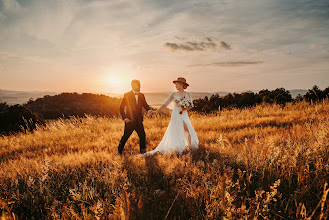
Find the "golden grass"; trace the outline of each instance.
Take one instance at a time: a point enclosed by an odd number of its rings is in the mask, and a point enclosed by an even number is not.
[[[117,118],[112,119],[93,117],[64,119],[49,122],[46,127],[39,127],[36,131],[0,137],[0,207],[3,219],[201,219],[327,219],[329,214],[328,190],[329,170],[329,100],[314,104],[304,102],[287,104],[284,108],[278,105],[263,105],[241,110],[225,110],[219,114],[205,115],[190,113],[190,118],[200,140],[200,149],[193,151],[187,151],[180,155],[157,155],[145,158],[138,157],[139,145],[138,135],[134,133],[125,146],[124,156],[117,155],[117,146],[123,132],[123,122]],[[154,149],[160,141],[170,120],[166,115],[153,118],[146,118],[144,124],[146,129],[148,150]]]

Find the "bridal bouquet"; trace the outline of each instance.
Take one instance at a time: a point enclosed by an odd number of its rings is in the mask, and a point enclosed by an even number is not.
[[[193,107],[192,103],[189,101],[191,100],[189,100],[184,97],[184,98],[178,101],[177,103],[179,107],[181,107],[182,110],[178,113],[182,114],[182,112],[184,109],[188,109]]]

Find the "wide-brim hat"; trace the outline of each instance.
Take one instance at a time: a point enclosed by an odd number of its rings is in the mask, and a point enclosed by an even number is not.
[[[182,77],[178,77],[178,79],[172,82],[174,83],[179,82],[187,86],[189,86],[189,85],[186,81],[186,79]]]

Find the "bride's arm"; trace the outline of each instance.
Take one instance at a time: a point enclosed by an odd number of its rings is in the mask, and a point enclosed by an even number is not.
[[[171,95],[164,104],[159,107],[155,112],[155,113],[159,113],[162,109],[169,105],[170,103],[173,99],[173,94],[171,94]]]

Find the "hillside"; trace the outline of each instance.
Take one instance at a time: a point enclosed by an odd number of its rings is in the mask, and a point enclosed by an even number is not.
[[[56,119],[62,117],[67,118],[73,116],[83,117],[87,114],[95,116],[119,116],[119,107],[121,100],[117,98],[112,98],[104,95],[100,95],[85,93],[81,94],[73,93],[63,93],[53,96],[44,96],[43,98],[39,98],[35,100],[30,100],[25,106],[30,109],[34,112],[39,114],[45,119]]]
[[[60,94],[53,92],[47,92],[37,91],[33,92],[27,91],[19,91],[1,90],[0,88],[0,103],[5,102],[10,105],[21,104],[25,104],[31,99],[35,100],[43,97],[46,95],[54,96]],[[150,106],[158,106],[165,102],[168,97],[170,96],[171,92],[159,92],[155,93],[145,93],[146,98]],[[214,94],[219,94],[220,96],[224,96],[229,92],[215,92],[211,93],[203,92],[191,92],[192,99],[196,99],[203,98],[207,95],[209,97]],[[293,98],[294,98],[299,94],[303,95],[306,94],[307,90],[299,90],[289,90]],[[109,93],[104,94],[104,95],[115,98],[122,98],[123,94]],[[254,91],[257,92],[259,91]]]
[[[40,127],[33,133],[28,132],[0,138],[0,209],[8,219],[52,219],[223,219],[327,219],[329,210],[328,191],[329,167],[329,100],[315,104],[303,102],[295,104],[289,103],[284,107],[277,105],[259,105],[252,108],[225,110],[218,114],[207,115],[191,113],[190,118],[200,140],[200,149],[193,151],[187,151],[180,155],[159,155],[143,158],[138,155],[138,139],[136,133],[128,140],[123,157],[117,154],[117,145],[123,132],[123,124],[120,119],[95,117],[63,119],[48,122],[47,127]],[[153,150],[160,141],[170,120],[168,115],[145,119],[145,127],[147,138],[147,150]]]
[[[43,97],[46,95],[54,95],[58,94],[54,92],[50,92],[44,91],[46,92],[40,91],[20,91],[2,90],[0,88],[0,102],[5,102],[9,105],[22,104],[26,103],[31,99],[35,99]]]
[[[60,93],[50,92],[45,92],[39,91],[41,92],[35,91],[36,92],[25,91],[21,91],[1,90],[0,88],[0,103],[5,102],[9,105],[22,104],[26,104],[30,99],[35,100],[39,98],[43,98],[45,96],[54,96],[59,94]],[[158,92],[156,93],[145,93],[145,96],[147,101],[149,105],[154,106],[158,106],[165,102],[169,96],[170,96],[171,92]],[[210,96],[213,94],[218,94],[222,96],[226,95],[228,93],[226,92],[207,93],[205,92],[191,92],[193,99],[203,98],[206,96]],[[105,96],[116,98],[122,98],[124,94],[110,93],[106,93]]]

